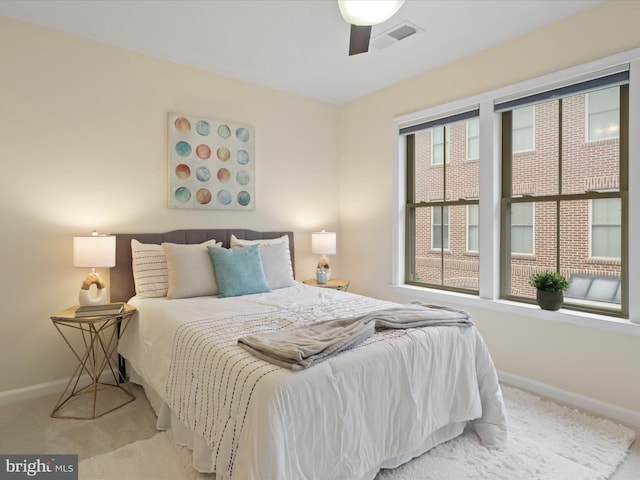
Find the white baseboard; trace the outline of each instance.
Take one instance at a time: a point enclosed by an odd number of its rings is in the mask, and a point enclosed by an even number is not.
[[[504,383],[538,394],[581,409],[587,410],[596,414],[628,424],[636,427],[640,427],[640,412],[628,409],[565,390],[543,383],[502,371],[498,371],[499,380]]]
[[[70,379],[69,378],[56,381],[39,384],[8,391],[0,392],[0,407],[11,404],[29,400],[52,394],[57,394],[61,395],[68,383]],[[83,385],[91,384],[91,378],[87,375],[83,375],[78,384]],[[101,380],[108,382],[109,378],[106,371],[101,377]],[[55,403],[55,399],[52,404],[52,409]]]

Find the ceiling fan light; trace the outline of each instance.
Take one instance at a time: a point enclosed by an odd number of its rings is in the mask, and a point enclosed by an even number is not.
[[[405,2],[405,0],[338,0],[340,10],[343,17],[348,23],[360,26],[375,25],[384,22],[393,16]]]

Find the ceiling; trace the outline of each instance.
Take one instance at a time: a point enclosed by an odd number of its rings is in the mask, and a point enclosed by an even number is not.
[[[408,0],[395,16],[386,22],[373,27],[372,38],[407,20],[424,31],[382,49],[370,47],[369,53],[348,57],[349,26],[342,18],[336,0],[43,0],[2,0],[0,4],[0,15],[14,18],[151,55],[334,104],[342,104],[413,76],[593,7],[604,0]]]

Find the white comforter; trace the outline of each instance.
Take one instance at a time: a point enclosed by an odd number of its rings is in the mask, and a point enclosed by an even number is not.
[[[217,479],[348,479],[373,478],[381,467],[393,467],[460,433],[467,421],[471,421],[483,445],[500,447],[506,440],[506,415],[495,369],[486,347],[476,328],[438,327],[383,331],[355,348],[306,370],[293,372],[252,357],[235,343],[241,335],[320,320],[358,315],[394,304],[361,296],[298,284],[293,287],[276,290],[270,293],[220,299],[212,297],[176,300],[134,298],[130,301],[140,312],[120,340],[120,352],[170,409],[173,417],[207,445],[204,466],[201,451],[196,465],[200,470],[215,471]]]

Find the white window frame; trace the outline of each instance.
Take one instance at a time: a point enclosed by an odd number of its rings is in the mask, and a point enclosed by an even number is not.
[[[640,105],[640,48],[632,50],[480,94],[474,95],[394,119],[394,173],[392,247],[392,280],[389,289],[390,294],[456,305],[488,309],[512,315],[568,324],[621,334],[640,336],[640,295],[629,295],[629,321],[611,316],[563,309],[553,312],[540,309],[535,306],[499,299],[500,241],[500,136],[499,119],[493,108],[495,103],[522,96],[523,92],[531,94],[578,82],[594,76],[594,72],[619,71],[627,67],[630,73],[629,105]],[[404,138],[398,133],[399,129],[480,107],[480,231],[479,296],[404,284],[405,239],[404,223],[405,219],[406,149]],[[640,186],[640,162],[629,161],[628,180],[631,187],[628,193],[629,205],[640,205]],[[640,238],[640,208],[629,208],[628,238]],[[628,292],[640,291],[640,268],[628,268]],[[629,159],[640,158],[640,135],[629,135]],[[640,131],[640,108],[631,108],[629,112],[629,132]],[[629,248],[628,265],[640,265],[640,249]]]

